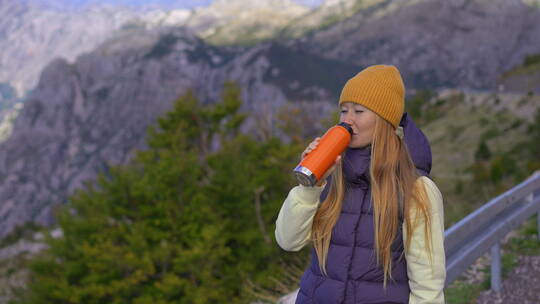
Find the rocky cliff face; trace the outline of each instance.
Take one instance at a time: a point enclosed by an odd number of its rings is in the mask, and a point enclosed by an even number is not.
[[[53,223],[52,211],[55,205],[63,203],[74,190],[81,187],[85,180],[94,178],[99,171],[107,172],[109,165],[129,162],[133,149],[145,148],[146,128],[171,107],[173,101],[192,87],[203,102],[212,102],[218,98],[223,84],[227,80],[235,80],[244,90],[242,96],[247,101],[243,110],[254,114],[244,127],[246,132],[256,128],[258,116],[270,116],[276,107],[290,100],[311,102],[313,111],[324,112],[321,107],[334,107],[327,102],[336,99],[339,86],[360,67],[296,52],[274,43],[262,44],[252,48],[219,48],[208,45],[185,29],[170,30],[134,33],[104,45],[93,52],[81,56],[72,64],[60,58],[52,62],[44,69],[37,86],[27,100],[15,122],[13,135],[1,145],[0,153],[0,237],[7,234],[17,225],[32,220],[44,225]]]

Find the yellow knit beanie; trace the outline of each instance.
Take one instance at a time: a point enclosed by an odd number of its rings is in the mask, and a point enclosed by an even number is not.
[[[405,88],[400,74],[397,68],[391,65],[375,65],[366,68],[350,79],[346,83],[342,90],[339,100],[340,105],[344,102],[352,102],[360,104],[368,108],[392,124],[397,129],[404,111],[404,102]]]

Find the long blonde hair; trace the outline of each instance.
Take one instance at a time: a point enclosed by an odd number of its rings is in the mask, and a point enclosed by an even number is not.
[[[425,188],[422,183],[415,183],[420,176],[417,171],[408,151],[406,144],[396,136],[393,126],[377,115],[371,150],[371,158],[369,170],[373,205],[374,225],[374,235],[377,263],[383,267],[384,275],[384,286],[386,287],[388,275],[392,280],[392,261],[391,246],[397,235],[400,223],[399,218],[402,211],[406,229],[406,236],[405,253],[409,250],[412,233],[423,219],[426,249],[431,261],[431,220],[429,210],[430,206]],[[315,215],[312,228],[312,236],[321,271],[326,275],[326,263],[332,230],[340,215],[345,189],[342,164],[332,173],[332,180],[328,194]]]

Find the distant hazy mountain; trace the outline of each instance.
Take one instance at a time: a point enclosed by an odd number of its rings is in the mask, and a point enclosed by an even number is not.
[[[155,23],[171,23],[169,19],[183,20],[188,17],[190,11],[177,11],[166,14],[161,11],[151,11],[139,12],[132,10],[107,6],[94,7],[86,10],[60,11],[44,8],[32,2],[7,0],[0,0],[0,50],[0,82],[8,83],[15,88],[19,97],[35,86],[41,70],[46,64],[55,58],[60,57],[72,61],[80,54],[90,51],[107,39],[111,38],[117,30],[121,29],[126,22],[137,19],[147,19]]]

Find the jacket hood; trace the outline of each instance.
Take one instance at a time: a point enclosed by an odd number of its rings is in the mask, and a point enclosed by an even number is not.
[[[399,124],[403,127],[404,139],[412,159],[419,173],[424,176],[429,175],[432,167],[432,154],[429,142],[424,133],[417,127],[408,113],[404,113]]]

